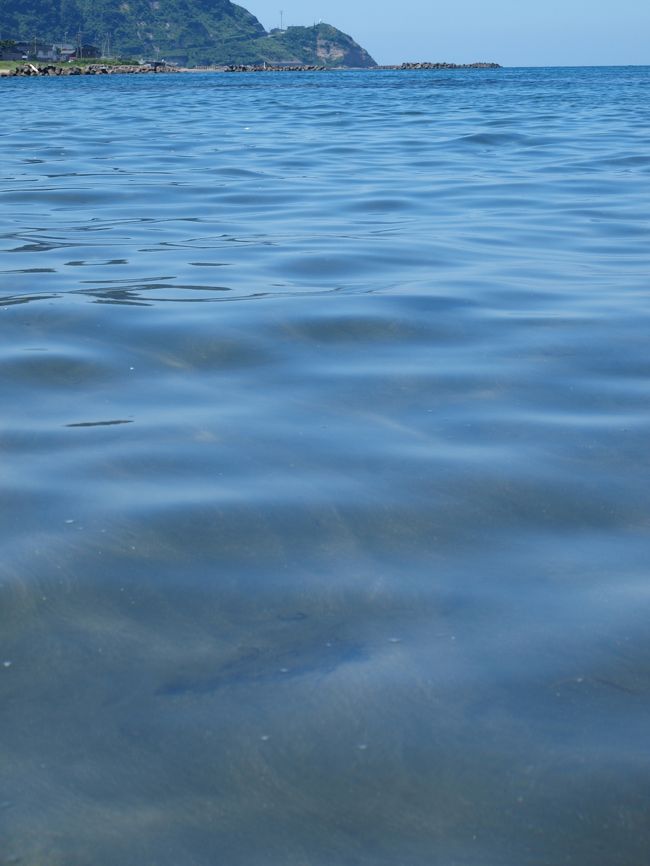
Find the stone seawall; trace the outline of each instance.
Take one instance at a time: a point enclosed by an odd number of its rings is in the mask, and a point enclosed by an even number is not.
[[[498,69],[502,68],[499,63],[489,62],[477,62],[466,64],[459,64],[444,62],[408,62],[397,65],[389,65],[377,67],[380,69],[387,70],[451,70],[474,69]]]
[[[66,76],[120,74],[146,74],[177,73],[183,71],[181,68],[164,65],[112,65],[92,64],[81,66],[59,65],[54,64],[42,65],[36,65],[30,63],[20,65],[15,69],[5,73],[13,77],[50,76]]]
[[[235,65],[192,68],[186,68],[156,63],[137,65],[122,64],[118,65],[90,64],[82,66],[52,64],[42,65],[35,65],[31,63],[24,63],[11,70],[0,70],[1,74],[12,77],[102,75],[123,74],[159,74],[213,72],[238,73],[269,72],[293,72],[336,71],[326,66],[303,65],[299,66],[263,65]],[[387,70],[391,71],[432,70],[495,69],[503,68],[498,64],[485,62],[466,64],[420,62],[395,65],[387,65],[371,68],[366,71]]]
[[[328,67],[324,66],[308,65],[272,65],[267,64],[263,65],[232,65],[220,67],[220,71],[231,72],[299,72],[322,71],[327,71]]]

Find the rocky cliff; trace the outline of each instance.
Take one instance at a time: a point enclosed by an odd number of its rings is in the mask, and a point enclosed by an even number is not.
[[[256,41],[257,50],[262,52],[267,62],[305,64],[314,64],[332,67],[370,68],[377,65],[368,52],[356,43],[351,37],[330,25],[321,23],[312,27],[289,27],[286,31],[274,30],[266,37]]]

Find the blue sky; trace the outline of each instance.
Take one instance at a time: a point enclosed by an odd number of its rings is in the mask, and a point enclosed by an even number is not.
[[[650,64],[650,0],[534,0],[459,0],[440,2],[433,0],[284,0],[239,0],[240,4],[256,15],[267,29],[279,26],[281,8],[284,12],[284,24],[311,24],[321,19],[349,33],[381,63],[396,63],[408,60],[445,60],[456,62],[491,60],[507,65],[589,65]]]

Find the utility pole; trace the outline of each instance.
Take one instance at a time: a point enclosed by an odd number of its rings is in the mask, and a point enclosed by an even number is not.
[[[282,32],[283,28],[283,10],[280,10],[280,29]]]

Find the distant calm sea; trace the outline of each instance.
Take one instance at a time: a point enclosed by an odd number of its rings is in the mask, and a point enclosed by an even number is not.
[[[644,866],[650,852],[650,68],[162,76],[1,80],[0,173],[0,866]]]

